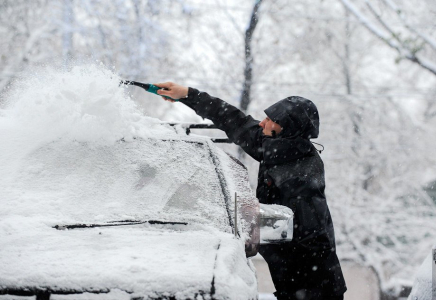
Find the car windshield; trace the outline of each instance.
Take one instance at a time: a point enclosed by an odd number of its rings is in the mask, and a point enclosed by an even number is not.
[[[7,194],[20,201],[23,212],[29,212],[32,206],[32,213],[46,215],[48,220],[54,220],[57,224],[92,223],[126,220],[155,220],[206,224],[210,224],[222,230],[228,230],[228,217],[220,183],[207,144],[181,140],[137,139],[131,142],[119,142],[111,146],[98,146],[75,142],[54,142],[35,151],[27,157],[20,170],[19,180],[9,186]]]

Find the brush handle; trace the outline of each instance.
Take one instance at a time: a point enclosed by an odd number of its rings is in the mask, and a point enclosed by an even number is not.
[[[164,96],[157,93],[158,90],[162,89],[166,90],[163,88],[161,88],[156,86],[152,84],[149,84],[149,88],[147,90],[148,92],[153,93],[160,96],[164,97],[164,98],[176,101],[179,101],[179,99],[174,99],[168,96]]]
[[[164,98],[176,101],[179,101],[179,99],[174,99],[170,97],[161,95],[157,93],[158,90],[163,89],[152,84],[136,82],[137,81],[122,81],[123,84],[130,85],[134,85],[140,87],[144,89],[148,92],[164,97]]]

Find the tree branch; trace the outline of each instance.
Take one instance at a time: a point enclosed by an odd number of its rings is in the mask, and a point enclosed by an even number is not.
[[[216,5],[221,9],[222,9],[227,16],[231,22],[236,31],[240,34],[242,34],[243,33],[233,16],[231,15],[226,7],[222,6],[220,2],[217,0],[215,0]]]
[[[435,40],[431,37],[419,31],[414,27],[410,25],[411,24],[407,22],[406,17],[402,10],[391,0],[384,0],[387,6],[391,8],[399,17],[405,27],[406,28],[417,35],[422,39],[434,50],[436,50],[436,40]]]
[[[418,57],[417,53],[408,49],[399,39],[394,32],[390,31],[389,30],[390,27],[386,25],[385,29],[389,31],[389,34],[384,31],[378,27],[374,24],[366,17],[348,0],[340,0],[344,5],[360,22],[364,26],[380,39],[384,41],[387,45],[394,49],[398,51],[401,57],[405,58],[417,64],[423,68],[427,70],[436,75],[436,64],[428,59],[423,57]],[[396,40],[392,40],[392,36],[396,38]]]
[[[39,28],[35,29],[30,33],[28,38],[23,48],[22,47],[20,52],[15,55],[15,60],[10,64],[3,69],[2,73],[7,75],[10,74],[9,76],[2,80],[0,80],[0,91],[7,87],[11,82],[17,69],[19,69],[21,65],[26,59],[28,54],[39,40],[42,35],[48,30],[49,26],[47,23]]]
[[[401,39],[400,41],[399,34],[395,33],[395,32],[382,18],[377,12],[372,4],[367,0],[365,0],[365,3],[372,13],[387,32],[388,31],[393,38],[402,46],[404,47],[403,40],[402,42]],[[407,50],[410,50],[406,46]]]

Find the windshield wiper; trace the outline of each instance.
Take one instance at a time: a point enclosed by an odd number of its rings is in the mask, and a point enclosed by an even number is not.
[[[161,221],[157,220],[137,221],[139,220],[123,220],[119,221],[110,221],[106,223],[100,224],[82,224],[60,225],[56,225],[52,227],[58,230],[85,228],[106,227],[117,226],[135,225],[142,224],[150,224],[155,225],[153,224],[164,225],[188,225],[188,223],[184,222]]]

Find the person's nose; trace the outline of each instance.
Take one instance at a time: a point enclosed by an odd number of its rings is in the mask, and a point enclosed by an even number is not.
[[[264,120],[260,122],[259,125],[260,127],[265,128],[265,121]]]

